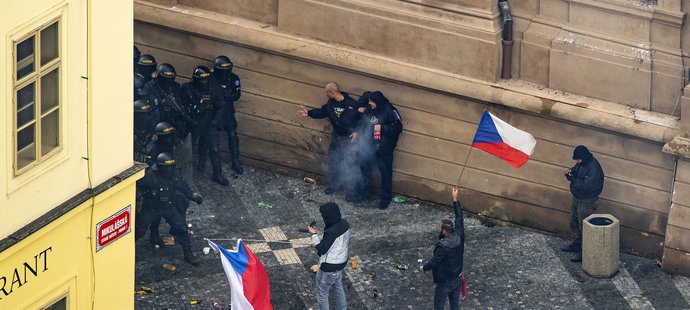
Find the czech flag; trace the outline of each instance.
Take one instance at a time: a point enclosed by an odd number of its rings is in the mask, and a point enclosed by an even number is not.
[[[237,251],[230,251],[213,242],[208,240],[209,245],[216,253],[220,252],[221,262],[231,287],[231,303],[232,309],[247,310],[253,309],[258,310],[273,310],[270,298],[270,289],[269,280],[267,272],[262,264],[251,251],[242,241],[237,239]]]
[[[473,141],[472,146],[485,151],[502,159],[514,167],[518,168],[525,164],[532,153],[536,145],[536,141],[532,135],[514,127],[485,110],[483,114]]]

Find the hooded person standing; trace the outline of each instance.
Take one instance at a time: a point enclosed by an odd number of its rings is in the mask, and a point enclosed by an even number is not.
[[[435,246],[433,256],[421,269],[424,271],[432,270],[433,280],[435,284],[434,309],[444,310],[446,299],[448,299],[451,310],[459,309],[460,297],[462,292],[463,300],[465,295],[464,285],[463,266],[465,238],[464,223],[464,219],[461,206],[458,199],[459,193],[459,188],[453,188],[451,192],[455,216],[455,222],[448,219],[441,220],[439,240]]]
[[[578,262],[582,261],[582,226],[583,220],[595,212],[598,206],[598,200],[603,188],[605,175],[601,166],[586,146],[580,145],[574,149],[572,160],[576,160],[576,165],[565,172],[565,176],[570,183],[570,190],[573,197],[571,209],[570,227],[576,237],[571,244],[561,248],[562,251],[578,253],[571,261]]]
[[[316,248],[319,259],[319,269],[316,276],[315,283],[317,294],[317,299],[320,310],[329,310],[329,301],[328,297],[331,289],[334,290],[337,308],[343,310],[347,308],[345,293],[342,285],[343,269],[347,266],[350,231],[350,224],[344,219],[342,219],[339,207],[336,203],[330,202],[320,206],[320,212],[324,221],[324,231],[323,238],[319,238],[315,227],[309,226],[308,230],[311,235],[311,239]]]
[[[379,209],[387,209],[392,199],[393,154],[399,137],[403,129],[402,120],[398,111],[380,91],[375,91],[362,96],[368,95],[366,106],[358,108],[362,113],[359,127],[361,140],[358,148],[360,159],[361,180],[356,183],[355,194],[347,197],[348,202],[356,203],[362,201],[368,200],[370,196],[370,187],[373,164],[378,167],[381,177],[381,197]]]

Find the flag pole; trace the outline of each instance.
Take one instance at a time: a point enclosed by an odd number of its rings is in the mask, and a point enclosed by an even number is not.
[[[470,144],[470,151],[469,151],[467,156],[465,160],[462,168],[461,173],[456,183],[456,187],[458,187],[462,177],[464,173],[464,171],[471,153],[474,148]]]
[[[240,238],[228,239],[216,239],[204,238],[204,240],[213,241],[236,241],[239,239],[243,240],[242,241],[254,242],[258,242],[277,243],[282,243],[291,244],[291,242],[289,241],[274,241],[255,239],[244,239]]]

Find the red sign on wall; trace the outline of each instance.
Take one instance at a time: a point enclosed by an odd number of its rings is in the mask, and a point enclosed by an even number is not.
[[[97,239],[96,250],[97,251],[108,245],[127,234],[131,231],[130,221],[131,223],[131,205],[130,205],[104,220],[98,223],[96,226]]]

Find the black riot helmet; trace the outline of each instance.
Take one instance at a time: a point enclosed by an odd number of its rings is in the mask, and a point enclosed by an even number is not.
[[[234,65],[232,61],[231,61],[229,57],[222,55],[217,57],[216,57],[214,61],[214,69],[219,70],[227,70],[232,71],[232,69]]]
[[[195,69],[192,76],[192,82],[194,86],[198,86],[207,87],[210,76],[210,69],[207,67],[203,66],[199,66],[195,68]]]
[[[166,136],[174,134],[176,130],[170,123],[166,122],[161,122],[156,125],[155,130],[156,135],[160,138],[162,136]]]
[[[142,74],[136,73],[134,75],[134,86],[135,90],[142,88],[143,88],[145,81],[145,79]]]
[[[141,54],[139,50],[136,46],[134,46],[133,55],[133,61],[135,68]]]
[[[146,131],[149,124],[149,116],[153,109],[153,106],[149,100],[145,99],[139,99],[134,102],[134,127],[136,131]]]
[[[176,76],[176,72],[174,67],[170,64],[166,63],[162,63],[164,64],[159,65],[155,73],[155,79],[158,84],[164,87],[168,87],[171,86]]]
[[[176,76],[176,72],[175,67],[168,63],[164,63],[160,65],[159,65],[156,70],[156,78],[164,78],[174,80]]]
[[[148,54],[144,54],[139,56],[137,60],[136,71],[146,78],[147,80],[151,78],[153,73],[156,69],[157,63],[155,59],[152,55]]]
[[[148,99],[139,99],[135,101],[134,102],[134,112],[137,113],[150,113],[152,110],[153,106]]]
[[[175,170],[177,162],[174,156],[167,152],[163,152],[158,155],[156,159],[156,165],[157,169],[161,174],[162,176],[166,177],[170,177],[174,175]]]

